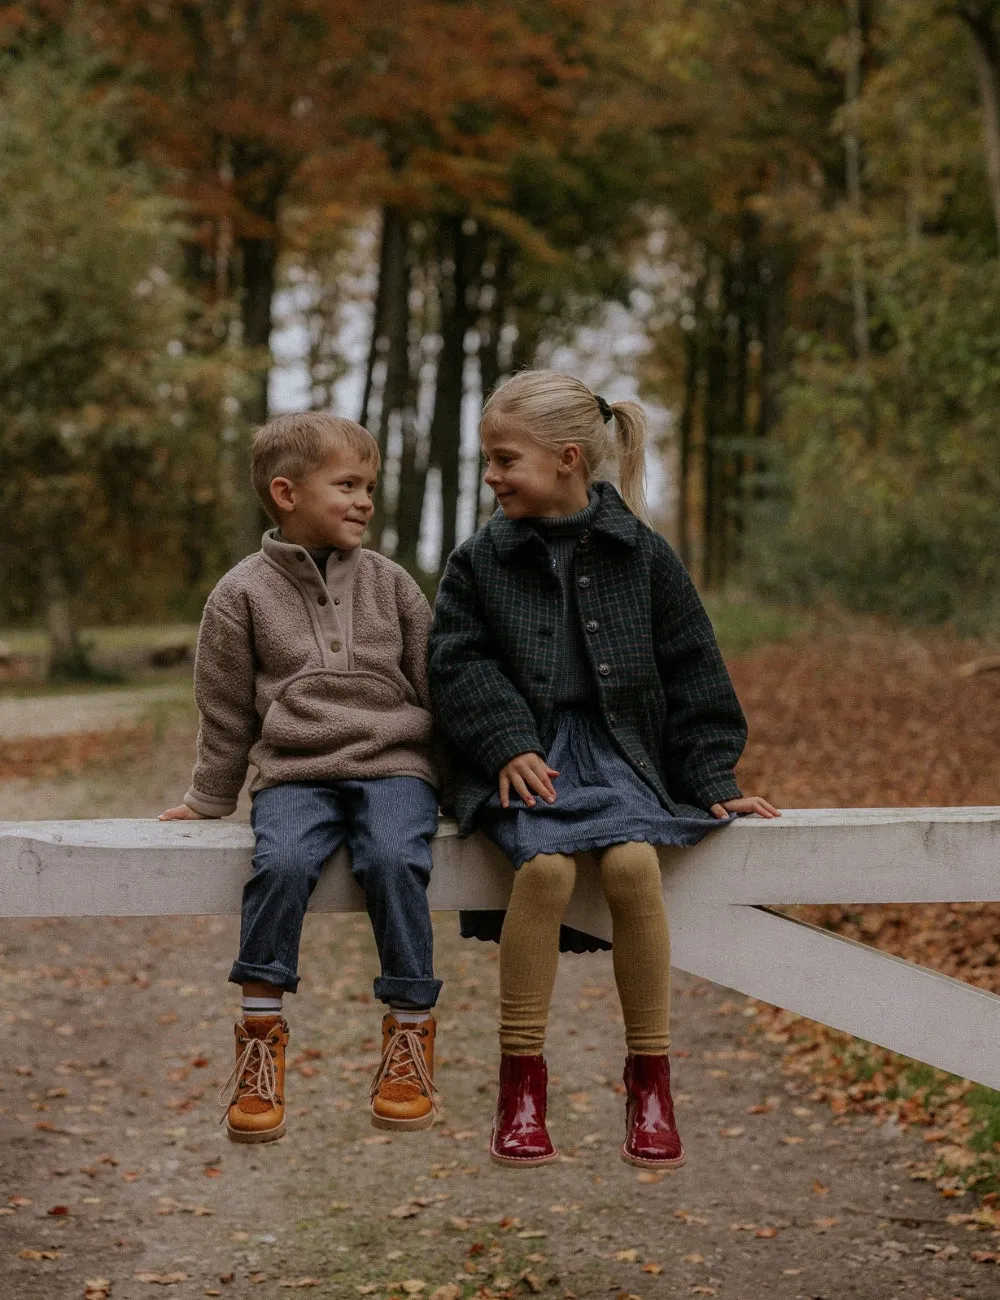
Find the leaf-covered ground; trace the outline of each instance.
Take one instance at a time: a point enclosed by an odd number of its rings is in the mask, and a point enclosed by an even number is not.
[[[1000,664],[996,647],[965,641],[945,632],[914,634],[873,622],[863,626],[812,635],[761,648],[733,664],[734,679],[751,722],[751,741],[739,774],[746,789],[763,792],[785,807],[1000,805]],[[1000,1097],[771,1007],[759,1008],[759,1027],[774,1041],[785,1043],[785,1071],[813,1083],[813,1099],[828,1101],[837,1113],[863,1112],[898,1125],[918,1127],[929,1151],[917,1174],[934,1182],[945,1197],[974,1184],[987,1194],[983,1215],[992,1215],[1000,1161]],[[1000,992],[1000,903],[799,907],[795,915],[994,992]],[[997,667],[972,673],[967,668],[987,662]]]

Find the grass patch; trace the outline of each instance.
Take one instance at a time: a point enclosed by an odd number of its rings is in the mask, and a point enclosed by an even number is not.
[[[814,620],[807,612],[795,611],[729,594],[719,594],[706,596],[705,604],[724,655],[728,657],[742,656],[761,646],[787,640],[810,629]]]
[[[99,653],[151,649],[165,642],[188,640],[193,646],[197,633],[197,624],[181,623],[85,628],[80,630],[80,640]],[[35,656],[47,654],[49,638],[43,629],[0,630],[0,641],[6,644],[14,654]]]

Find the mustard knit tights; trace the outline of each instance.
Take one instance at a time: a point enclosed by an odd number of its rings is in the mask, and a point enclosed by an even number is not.
[[[670,946],[657,851],[650,844],[633,842],[615,845],[603,851],[599,860],[600,880],[613,919],[613,966],[624,1019],[628,1052],[642,1054],[665,1054],[669,1045]],[[542,1053],[558,958],[559,929],[575,883],[576,865],[574,857],[543,853],[525,862],[516,874],[500,942],[500,1048],[504,1054],[531,1055]]]

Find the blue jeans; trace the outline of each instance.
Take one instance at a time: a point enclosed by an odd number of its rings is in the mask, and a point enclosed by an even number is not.
[[[325,861],[346,841],[352,860],[352,872],[364,891],[382,970],[374,982],[374,996],[383,1002],[423,1008],[435,1005],[442,983],[433,977],[433,938],[426,890],[432,865],[430,843],[438,823],[437,795],[431,786],[416,776],[369,780],[289,783],[261,790],[253,796],[251,819],[256,841],[252,875],[244,887],[239,955],[230,974],[231,982],[264,981],[294,992],[298,984],[298,953],[304,914]]]

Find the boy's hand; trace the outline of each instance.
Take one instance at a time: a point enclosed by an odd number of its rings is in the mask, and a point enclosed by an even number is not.
[[[166,810],[159,815],[158,820],[164,821],[175,820],[192,820],[207,819],[204,815],[197,812],[183,803],[182,805]]]
[[[558,776],[558,771],[549,767],[543,758],[534,752],[527,752],[517,756],[504,766],[499,775],[499,793],[502,807],[509,807],[510,793],[512,786],[528,807],[534,807],[536,802],[532,790],[550,804],[556,801],[556,793],[551,778]]]
[[[719,803],[713,804],[710,810],[711,814],[718,819],[724,819],[729,813],[748,814],[756,814],[766,819],[770,819],[781,816],[780,811],[766,800],[758,796],[747,796]]]

